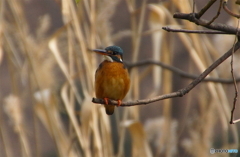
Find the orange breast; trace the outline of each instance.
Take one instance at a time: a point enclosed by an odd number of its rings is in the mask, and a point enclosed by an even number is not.
[[[101,63],[97,71],[96,70],[95,81],[95,89],[96,97],[99,98],[107,98],[115,100],[122,100],[126,95],[129,89],[130,83],[129,75],[127,70],[122,63],[117,62],[113,62],[105,61]]]

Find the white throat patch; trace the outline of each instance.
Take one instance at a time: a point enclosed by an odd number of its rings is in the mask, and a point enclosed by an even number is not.
[[[104,55],[105,60],[112,62],[113,62],[113,59],[110,57],[106,55]]]
[[[110,62],[114,62],[114,61],[110,56],[104,55],[105,60],[109,61]],[[121,58],[119,58],[120,62],[123,62]]]

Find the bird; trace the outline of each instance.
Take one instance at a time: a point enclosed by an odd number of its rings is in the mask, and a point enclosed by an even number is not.
[[[104,60],[98,67],[95,74],[95,93],[97,98],[99,98],[104,99],[105,103],[105,110],[107,115],[113,115],[115,106],[113,105],[109,105],[108,103],[108,99],[114,100],[118,101],[118,106],[122,105],[122,101],[128,92],[130,87],[130,79],[128,71],[126,67],[123,62],[123,51],[120,47],[116,46],[109,46],[104,49],[93,49],[93,51],[104,56]]]

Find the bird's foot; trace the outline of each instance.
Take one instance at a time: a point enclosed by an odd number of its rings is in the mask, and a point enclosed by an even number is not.
[[[121,106],[122,102],[121,100],[118,100],[118,106],[117,104],[118,107]]]
[[[105,104],[108,105],[108,101],[109,99],[108,98],[104,98]]]
[[[108,102],[109,99],[107,98],[103,98],[105,102],[106,105],[110,104]],[[121,106],[122,102],[121,100],[117,100],[118,102],[117,107]]]

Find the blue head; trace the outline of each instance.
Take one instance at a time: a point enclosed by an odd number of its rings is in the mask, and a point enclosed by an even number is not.
[[[120,47],[116,46],[108,46],[110,47],[106,47],[104,50],[100,49],[94,49],[93,51],[106,56],[106,60],[107,60],[111,62],[121,62],[122,64],[123,60],[122,62],[123,56],[123,51]]]

